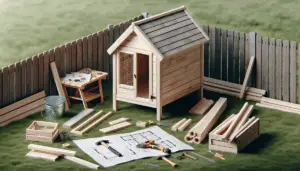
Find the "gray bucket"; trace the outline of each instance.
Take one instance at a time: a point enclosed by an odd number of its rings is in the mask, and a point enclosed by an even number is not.
[[[62,117],[65,111],[65,106],[66,98],[61,96],[47,96],[45,100],[45,112],[43,117],[44,117],[49,120],[55,120],[60,117]]]

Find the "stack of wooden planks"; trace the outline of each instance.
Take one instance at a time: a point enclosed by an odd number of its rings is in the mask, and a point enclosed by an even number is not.
[[[56,148],[45,146],[33,144],[29,144],[28,147],[29,150],[32,150],[26,154],[26,156],[31,158],[42,159],[51,161],[55,161],[59,158],[61,157],[71,161],[87,167],[93,169],[97,170],[99,167],[99,165],[89,162],[79,158],[75,157],[76,153],[76,151],[67,150],[58,148]]]
[[[269,98],[263,97],[260,102],[261,103],[256,103],[256,106],[260,107],[264,107],[265,108],[277,110],[285,112],[293,113],[298,114],[300,114],[300,105],[298,104],[287,102],[279,100],[277,100]]]
[[[215,104],[207,114],[193,127],[189,130],[187,135],[184,137],[185,141],[191,143],[200,144],[207,135],[217,121],[221,114],[223,113],[227,106],[227,99],[221,97]]]
[[[12,122],[13,121],[21,119],[26,117],[32,114],[43,111],[44,110],[45,98],[45,92],[43,91],[38,93],[19,101],[1,109],[0,110],[0,126],[4,126]]]
[[[204,77],[203,88],[209,91],[217,92],[218,93],[225,94],[240,98],[241,91],[243,91],[243,86],[239,84],[229,82],[215,79],[206,77]],[[258,102],[260,102],[262,97],[266,94],[266,91],[264,90],[250,87],[246,87],[245,92],[245,96],[246,100],[250,100]]]
[[[224,121],[216,128],[209,134],[209,149],[214,150],[228,152],[237,153],[249,144],[258,137],[260,133],[259,128],[259,118],[253,117],[249,118],[253,110],[254,106],[250,105],[246,102],[241,109],[238,114],[233,114]]]
[[[214,102],[213,100],[209,100],[205,98],[202,98],[194,107],[189,110],[189,113],[199,115],[203,115],[210,109]]]

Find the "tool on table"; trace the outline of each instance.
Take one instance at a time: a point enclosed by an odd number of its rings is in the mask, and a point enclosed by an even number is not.
[[[116,150],[107,144],[110,142],[107,140],[102,140],[98,142],[96,142],[96,145],[102,145],[107,148],[113,153],[119,157],[120,157],[124,156]]]
[[[190,152],[193,154],[198,157],[211,162],[215,163],[215,160],[210,159],[199,154],[194,152]]]
[[[160,166],[158,165],[146,162],[144,162],[144,164],[155,167],[160,168]]]
[[[216,152],[210,151],[207,152],[213,155],[213,156],[218,158],[222,160],[225,160],[224,155]]]
[[[156,149],[168,154],[171,154],[171,150],[170,149],[165,147],[161,145],[156,144],[155,141],[151,140],[147,140],[149,141],[146,141],[143,143],[138,144],[137,147],[140,148],[147,148]]]
[[[176,167],[178,165],[176,163],[168,159],[167,157],[170,157],[170,155],[166,156],[162,156],[157,158],[157,160],[163,160],[170,164],[172,167]]]

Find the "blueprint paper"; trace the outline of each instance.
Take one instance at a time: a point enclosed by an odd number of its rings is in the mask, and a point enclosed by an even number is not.
[[[136,145],[144,142],[148,140],[154,140],[158,144],[162,145],[171,149],[172,153],[174,152],[186,150],[194,150],[192,147],[182,142],[175,137],[169,134],[156,125],[152,127],[130,133],[120,134],[108,136],[97,138],[93,138],[77,140],[72,140],[78,147],[92,158],[98,163],[104,167],[110,167],[119,164],[124,163],[135,160],[150,157],[154,157],[163,156],[167,154],[158,150],[150,149],[145,149],[137,148]],[[123,157],[119,157],[114,154],[103,146],[96,146],[95,143],[101,140],[109,140],[109,145],[115,149],[123,155]]]

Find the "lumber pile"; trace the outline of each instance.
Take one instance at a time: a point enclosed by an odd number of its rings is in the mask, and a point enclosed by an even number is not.
[[[22,119],[32,114],[43,111],[44,110],[45,98],[45,93],[46,92],[42,91],[19,101],[12,104],[1,109],[0,110],[0,126],[4,126],[12,122],[17,120]]]
[[[253,110],[254,106],[247,103],[245,103],[241,109],[237,114],[233,114],[226,119],[209,134],[209,149],[212,150],[221,151],[226,152],[237,153],[253,141],[260,135],[259,124],[259,118],[253,117],[249,118]]]
[[[59,124],[57,123],[51,122],[37,121],[33,121],[33,122],[26,130],[26,140],[36,141],[43,142],[49,142],[53,143],[59,134]]]
[[[260,102],[262,97],[266,94],[266,91],[265,90],[249,87],[243,88],[245,87],[239,84],[233,83],[232,83],[225,81],[215,79],[206,77],[204,77],[203,88],[209,91],[217,92],[218,93],[225,94],[240,98],[240,93],[244,90],[246,100],[250,100],[258,102]]]
[[[277,110],[285,112],[293,113],[298,114],[300,114],[300,105],[292,103],[279,100],[277,100],[269,98],[263,97],[260,102],[261,103],[256,103],[256,106],[265,108]]]
[[[223,113],[227,106],[227,99],[221,97],[215,104],[207,114],[193,127],[189,130],[187,135],[184,138],[186,142],[191,143],[200,144],[208,134],[210,130],[211,130],[213,126],[217,121],[221,114]]]
[[[56,148],[45,146],[33,144],[29,144],[27,149],[31,150],[24,156],[37,159],[49,160],[50,161],[55,161],[59,158],[61,158],[61,157],[66,159],[84,166],[89,168],[97,170],[99,167],[100,166],[90,162],[89,162],[79,158],[75,157],[76,153],[76,151],[67,150],[58,148]]]
[[[205,98],[202,98],[194,107],[189,110],[189,113],[199,115],[203,115],[210,109],[214,102],[213,100],[209,100]]]

